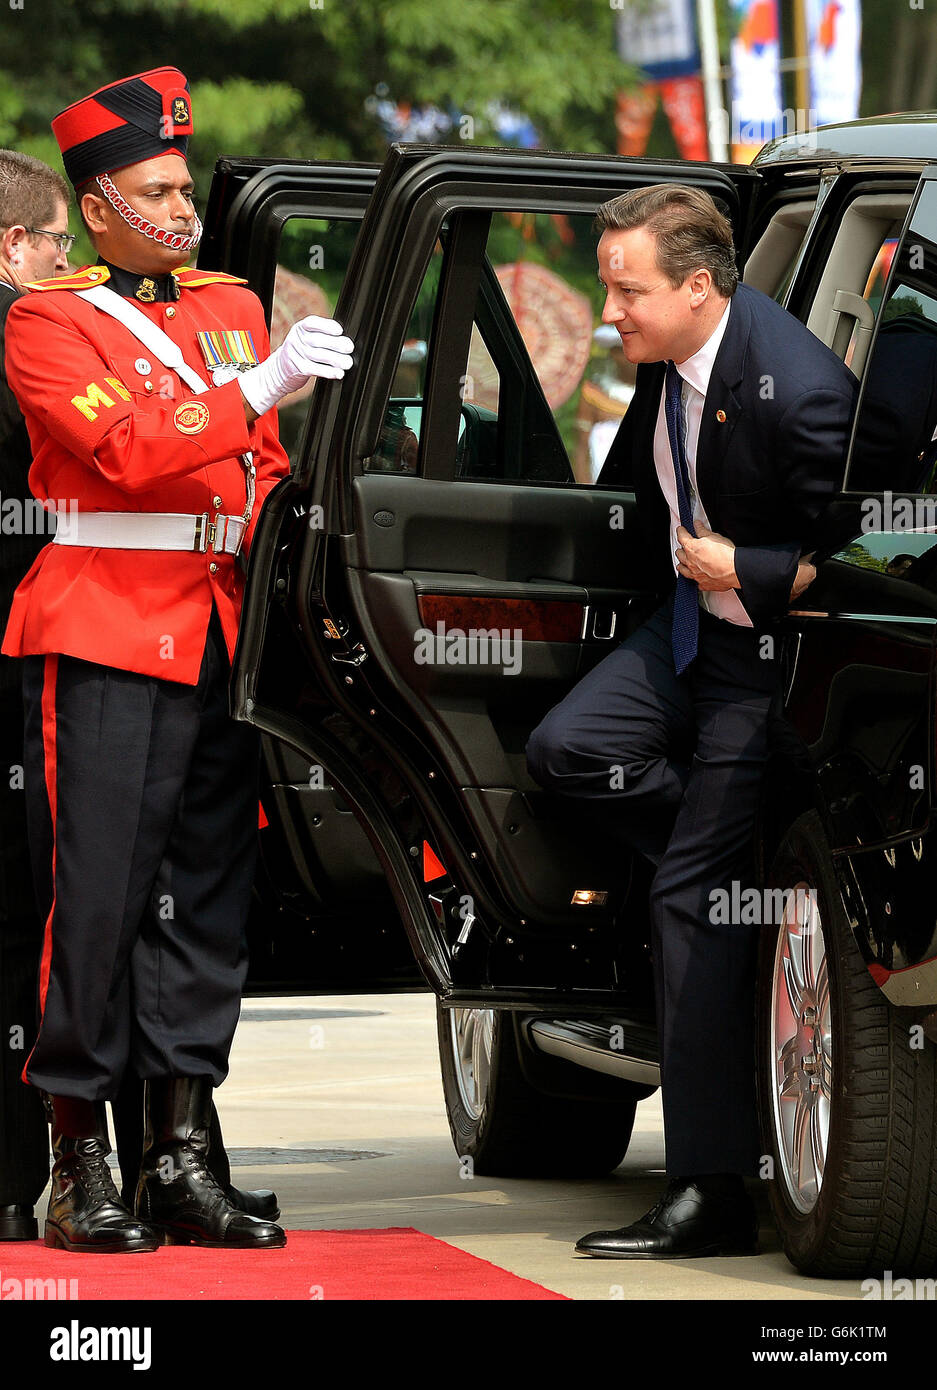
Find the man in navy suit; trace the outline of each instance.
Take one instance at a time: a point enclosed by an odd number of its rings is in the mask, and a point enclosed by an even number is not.
[[[618,328],[625,357],[637,366],[637,389],[598,482],[633,490],[647,540],[647,588],[672,594],[657,612],[574,688],[532,733],[527,752],[531,772],[542,786],[598,812],[607,831],[655,864],[650,901],[668,1188],[647,1216],[630,1226],[583,1236],[576,1250],[605,1258],[648,1258],[755,1252],[758,1222],[742,1178],[758,1173],[759,1147],[754,1088],[753,998],[758,926],[724,920],[723,904],[753,878],[752,828],[768,745],[768,712],[780,684],[779,644],[770,629],[815,576],[809,560],[819,515],[841,478],[857,383],[840,360],[773,300],[739,283],[731,227],[707,193],[666,184],[622,195],[599,208],[599,277],[608,294],[602,320]]]

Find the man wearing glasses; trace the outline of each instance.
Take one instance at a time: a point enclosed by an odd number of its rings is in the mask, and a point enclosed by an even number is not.
[[[52,242],[55,248],[55,266],[53,272],[53,276],[58,273],[61,268],[59,258],[61,258],[67,266],[67,256],[76,239],[74,234],[59,232],[48,229],[29,226],[17,227],[4,229],[15,233],[21,231],[27,234],[32,238],[39,237],[46,237]]]
[[[37,957],[41,936],[30,873],[22,773],[23,755],[22,661],[0,654],[0,1034],[4,1043],[0,1057],[0,1240],[35,1239],[38,1231],[32,1209],[48,1180],[48,1132],[39,1095],[21,1082],[20,1074],[35,1018]],[[66,258],[74,239],[68,232],[69,188],[62,177],[37,159],[14,151],[0,150],[0,498],[5,505],[0,543],[0,626],[5,625],[15,588],[49,538],[44,527],[35,524],[39,509],[27,510],[30,443],[23,417],[5,376],[5,336],[7,313],[29,280],[52,278],[68,269]]]
[[[0,149],[0,294],[6,289],[21,291],[30,280],[54,277],[68,269],[67,255],[76,239],[68,231],[69,188],[61,176],[36,158],[14,151]],[[10,298],[4,293],[3,304]]]

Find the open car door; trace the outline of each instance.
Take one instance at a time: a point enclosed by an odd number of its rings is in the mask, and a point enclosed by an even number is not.
[[[248,991],[288,990],[333,993],[419,987],[422,983],[381,871],[365,835],[318,765],[278,738],[264,734],[260,854],[249,928],[251,960]],[[198,264],[246,277],[263,302],[275,346],[295,320],[310,312],[330,316],[343,282],[362,217],[379,171],[372,165],[223,157],[217,163],[206,211]],[[289,397],[279,411],[281,439],[295,464],[311,388]]]
[[[593,454],[581,447],[583,379],[623,410],[629,383],[601,376],[619,362],[593,338],[602,296],[595,275],[594,213],[598,204],[630,188],[665,181],[693,184],[724,200],[743,251],[757,221],[762,175],[751,169],[587,156],[396,145],[385,162],[363,219],[334,312],[356,344],[355,365],[342,382],[317,384],[291,475],[269,496],[255,535],[234,675],[235,713],[296,750],[306,767],[320,767],[362,826],[378,858],[423,976],[447,1005],[600,1013],[647,994],[645,923],[616,930],[634,867],[594,822],[542,793],[525,769],[525,740],[547,710],[658,604],[629,493],[595,487]]]

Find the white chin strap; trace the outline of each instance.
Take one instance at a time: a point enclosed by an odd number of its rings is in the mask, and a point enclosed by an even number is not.
[[[133,209],[121,195],[107,174],[98,174],[97,181],[103,194],[112,207],[131,228],[148,238],[173,250],[192,250],[198,245],[202,237],[203,227],[197,214],[193,212],[195,227],[194,233],[190,235],[175,233],[157,227]]]

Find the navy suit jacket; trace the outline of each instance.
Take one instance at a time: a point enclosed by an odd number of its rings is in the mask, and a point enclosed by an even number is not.
[[[794,317],[767,296],[741,283],[731,299],[728,323],[714,363],[701,421],[696,466],[698,492],[711,529],[733,540],[740,598],[755,627],[774,620],[787,610],[799,556],[811,550],[819,537],[817,522],[829,498],[840,488],[858,384],[841,360]],[[638,365],[636,390],[599,477],[598,486],[632,489],[648,541],[652,579],[661,590],[673,587],[675,579],[669,541],[670,514],[656,475],[653,441],[665,371],[664,362]]]

